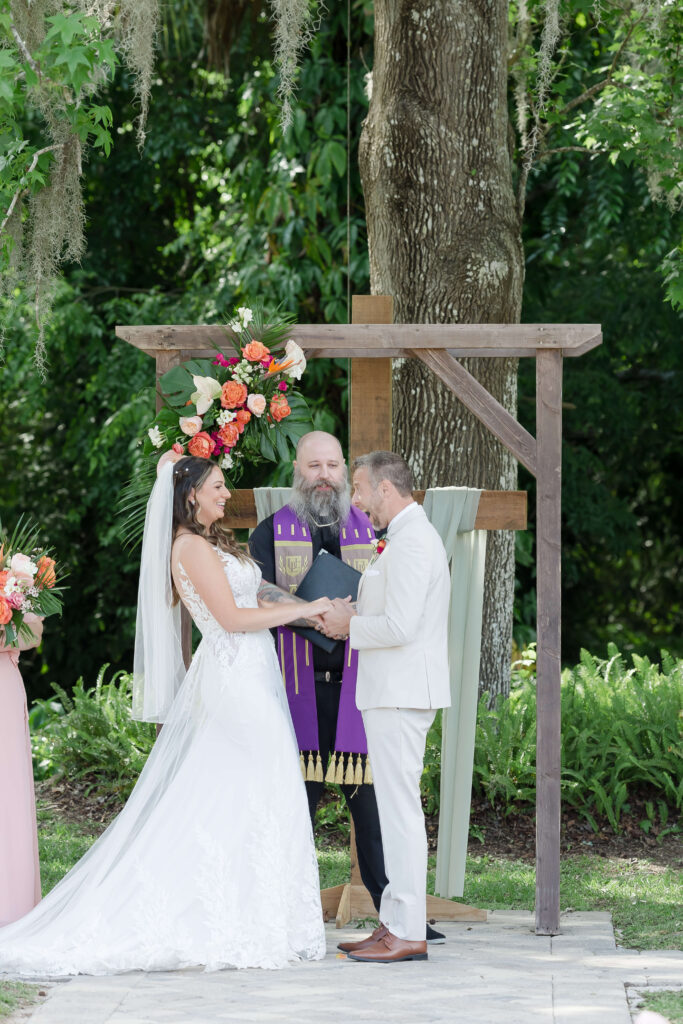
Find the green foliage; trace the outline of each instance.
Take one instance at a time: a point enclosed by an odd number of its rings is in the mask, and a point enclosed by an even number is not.
[[[631,800],[648,797],[652,806],[642,826],[647,832],[658,816],[661,833],[676,826],[669,823],[670,812],[680,812],[683,807],[683,664],[662,651],[662,668],[634,654],[630,669],[614,645],[608,646],[608,658],[600,661],[583,650],[580,664],[562,674],[562,801],[573,807],[597,829],[595,814],[606,817],[614,831],[618,831],[622,814],[631,809]],[[535,789],[536,695],[534,679],[519,678],[508,699],[499,698],[494,708],[489,710],[483,697],[479,707],[473,781],[474,791],[485,795],[491,803],[509,813],[519,806],[533,805]]]
[[[612,829],[618,833],[622,815],[631,810],[631,801],[645,800],[646,816],[640,826],[648,833],[656,825],[660,836],[677,829],[676,814],[683,809],[683,660],[675,661],[663,650],[661,667],[634,654],[630,669],[614,645],[608,646],[608,659],[600,660],[583,650],[578,666],[564,671],[562,679],[562,803],[575,808],[597,831],[596,814],[607,818]],[[534,644],[513,666],[510,697],[499,696],[490,708],[487,693],[482,696],[478,710],[473,773],[473,791],[507,814],[534,806],[536,791],[536,689]],[[438,811],[441,761],[441,715],[437,716],[428,737],[421,787],[426,814]]]
[[[683,570],[683,347],[678,343],[683,327],[681,316],[663,302],[658,267],[676,242],[680,227],[661,204],[653,204],[642,169],[571,153],[558,154],[540,164],[531,175],[524,234],[527,257],[523,322],[591,322],[602,325],[603,345],[579,359],[565,359],[563,390],[563,654],[569,664],[578,659],[581,646],[595,651],[614,641],[624,653],[635,651],[655,659],[661,646],[683,656],[683,604],[678,581]],[[535,380],[532,360],[521,360],[519,380],[519,419],[529,430],[535,431]],[[530,564],[518,559],[518,613],[521,625],[534,625],[534,549]],[[529,490],[532,530],[535,480],[522,469],[520,482]]]
[[[114,674],[108,683],[104,681],[107,665],[100,669],[94,688],[86,689],[82,679],[78,680],[70,696],[59,686],[52,684],[59,701],[37,701],[31,712],[33,754],[38,774],[45,778],[57,773],[73,779],[86,779],[89,789],[103,796],[115,796],[122,800],[126,799],[136,782],[154,742],[155,732],[153,725],[132,720],[130,715],[132,677],[121,672]]]
[[[600,174],[604,166],[634,167],[646,178],[651,198],[673,213],[682,207],[680,129],[683,112],[680,52],[683,35],[683,15],[678,5],[663,3],[623,3],[608,0],[598,8],[587,7],[583,0],[532,0],[528,3],[511,3],[509,16],[513,43],[510,64],[512,81],[511,106],[517,132],[519,166],[518,205],[523,212],[529,171],[531,184],[544,160],[556,159],[569,170],[580,158],[575,153],[590,155],[590,174]],[[667,277],[667,298],[675,304],[682,267],[679,247],[670,252],[666,263],[660,258],[659,271]],[[614,207],[606,196],[596,222],[604,230],[614,223]],[[681,237],[680,222],[677,228],[677,242]]]

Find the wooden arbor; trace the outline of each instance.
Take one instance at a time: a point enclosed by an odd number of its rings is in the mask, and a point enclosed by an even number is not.
[[[350,455],[391,446],[391,357],[421,358],[537,479],[537,741],[536,934],[555,934],[559,931],[560,823],[560,742],[561,484],[561,409],[563,357],[577,357],[602,343],[600,325],[392,325],[390,297],[378,296],[355,297],[353,325],[299,325],[290,334],[310,357],[351,357]],[[528,432],[458,363],[458,357],[534,357],[536,361],[536,439]],[[224,345],[225,333],[221,326],[119,326],[117,336],[155,357],[157,379],[178,361],[215,355],[215,347]],[[483,493],[476,528],[520,528],[518,509],[513,515],[514,494]],[[234,526],[254,525],[253,495],[246,491],[234,516]],[[487,503],[490,517],[483,521]]]

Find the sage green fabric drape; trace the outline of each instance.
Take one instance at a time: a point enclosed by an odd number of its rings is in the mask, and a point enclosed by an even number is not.
[[[478,694],[486,538],[486,532],[474,528],[481,490],[461,487],[427,489],[424,505],[426,514],[441,536],[451,565],[451,599],[449,615],[449,651],[451,707],[443,711],[442,732],[440,807],[435,892],[445,897],[463,895],[469,822]]]
[[[256,506],[257,520],[259,523],[272,514],[278,511],[288,503],[291,497],[292,491],[292,487],[265,487],[261,488],[254,488],[253,492]]]

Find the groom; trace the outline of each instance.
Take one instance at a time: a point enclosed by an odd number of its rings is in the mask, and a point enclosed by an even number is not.
[[[426,740],[436,709],[451,705],[446,635],[451,583],[446,553],[438,533],[413,498],[411,473],[403,458],[391,452],[376,451],[355,460],[353,479],[353,503],[367,511],[375,530],[388,527],[385,547],[366,569],[361,580],[356,608],[340,600],[324,618],[326,632],[350,636],[350,647],[360,652],[356,699],[363,716],[376,792],[388,879],[379,910],[380,926],[366,941],[338,945],[354,960],[383,963],[428,959],[425,929],[426,905],[427,841],[419,788]]]

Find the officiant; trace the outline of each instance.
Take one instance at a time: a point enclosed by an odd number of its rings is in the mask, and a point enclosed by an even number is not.
[[[326,782],[339,783],[355,825],[357,856],[361,878],[378,910],[386,881],[380,827],[361,714],[356,708],[355,691],[358,655],[345,642],[337,641],[329,652],[287,628],[279,628],[276,643],[301,756],[312,823]],[[334,436],[315,430],[300,439],[295,462],[291,503],[262,521],[254,530],[249,541],[250,552],[260,567],[265,580],[291,592],[295,590],[321,550],[325,550],[362,572],[375,553],[375,535],[367,515],[351,506],[347,470],[340,444]]]

